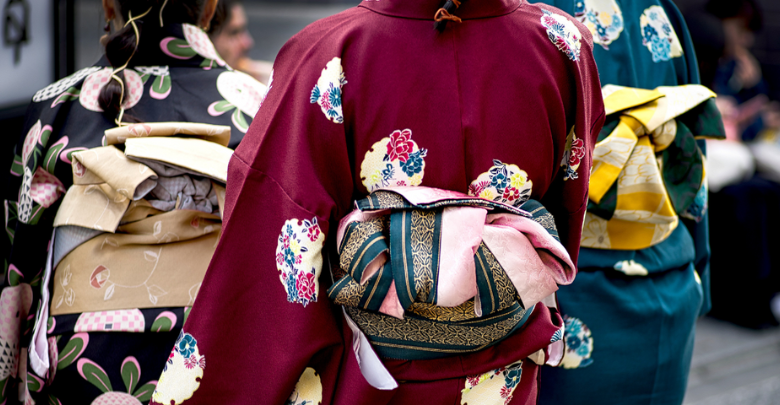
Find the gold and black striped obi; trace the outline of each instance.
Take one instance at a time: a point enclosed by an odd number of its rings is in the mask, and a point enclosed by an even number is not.
[[[463,210],[446,211],[451,208],[468,207],[488,218],[487,213],[522,217],[526,221],[535,222],[550,240],[559,242],[552,216],[537,201],[529,200],[520,208],[451,192],[431,198],[407,198],[398,190],[387,189],[376,191],[356,204],[357,210],[344,219],[339,228],[339,268],[333,270],[335,283],[328,291],[329,297],[336,303],[344,306],[348,314],[366,335],[380,356],[401,359],[427,359],[477,351],[501,341],[524,324],[534,307],[525,307],[515,286],[500,262],[485,242],[477,240],[466,254],[473,257],[473,268],[466,266],[476,279],[475,295],[461,302],[453,304],[452,298],[443,297],[452,287],[442,284],[453,280],[443,273],[452,269],[441,267],[453,262],[446,255],[452,252],[453,228],[446,223]],[[448,306],[440,305],[444,299]]]

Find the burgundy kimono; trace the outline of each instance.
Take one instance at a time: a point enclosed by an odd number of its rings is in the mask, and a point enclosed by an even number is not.
[[[163,404],[196,403],[340,404],[535,403],[539,380],[538,365],[526,358],[546,347],[563,325],[557,311],[537,304],[522,328],[492,346],[476,352],[422,360],[378,358],[356,326],[328,298],[332,269],[338,265],[336,231],[340,220],[354,208],[353,202],[382,187],[419,185],[457,191],[517,206],[530,198],[540,201],[553,215],[562,242],[575,264],[586,207],[592,148],[603,121],[604,110],[589,31],[558,8],[515,0],[464,1],[454,13],[463,23],[450,22],[442,32],[433,29],[440,0],[367,0],[357,7],[312,24],[290,40],[279,53],[266,99],[230,164],[224,227],[222,237],[190,316],[165,367],[151,402]],[[408,330],[395,332],[412,335],[431,331]]]

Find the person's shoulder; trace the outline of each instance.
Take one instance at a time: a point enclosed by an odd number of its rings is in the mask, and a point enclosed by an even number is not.
[[[32,102],[37,103],[45,101],[61,95],[72,88],[78,89],[87,77],[105,68],[104,67],[95,65],[83,68],[66,77],[63,78],[39,90],[33,95]]]
[[[524,1],[512,15],[522,26],[528,28],[530,32],[547,38],[551,41],[562,51],[572,57],[577,58],[584,45],[591,53],[593,45],[592,36],[589,29],[578,20],[562,9],[543,3],[529,3]]]

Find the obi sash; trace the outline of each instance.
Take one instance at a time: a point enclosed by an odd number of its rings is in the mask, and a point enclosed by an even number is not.
[[[343,305],[348,315],[366,335],[380,356],[399,359],[429,359],[477,351],[497,343],[524,325],[536,304],[556,291],[558,286],[571,283],[576,271],[567,252],[560,242],[552,215],[538,201],[530,200],[519,208],[459,193],[423,187],[397,187],[378,190],[356,204],[356,209],[341,221],[337,235],[339,267],[333,270],[334,284],[328,291],[329,297],[337,304]]]
[[[593,153],[593,166],[589,188],[589,203],[582,234],[581,247],[623,250],[637,250],[653,246],[668,238],[678,225],[680,216],[698,221],[705,215],[707,204],[706,175],[704,169],[704,155],[697,144],[696,139],[709,138],[718,139],[726,137],[714,99],[715,94],[702,85],[665,87],[649,90],[609,85],[602,88],[607,118]]]

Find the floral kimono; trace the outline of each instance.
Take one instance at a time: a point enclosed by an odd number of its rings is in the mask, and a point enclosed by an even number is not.
[[[485,0],[464,2],[452,13],[463,22],[451,21],[441,33],[434,29],[434,16],[442,3],[438,0],[370,1],[313,24],[292,38],[278,54],[269,91],[245,138],[230,162],[223,233],[196,301],[151,399],[156,404],[264,403],[275,404],[407,404],[421,401],[432,404],[536,404],[540,365],[553,356],[545,348],[560,339],[562,324],[557,311],[544,304],[513,309],[512,325],[523,324],[500,339],[488,339],[471,325],[417,324],[404,315],[393,324],[371,290],[355,294],[333,280],[362,280],[364,275],[339,263],[372,263],[336,241],[349,232],[338,223],[358,206],[396,207],[394,200],[376,190],[431,188],[517,208],[533,198],[548,210],[563,249],[576,264],[587,194],[593,143],[602,125],[604,110],[588,32],[583,26],[554,7],[533,5],[521,0]],[[413,277],[395,278],[397,301],[411,306],[408,290],[436,280],[415,271]],[[404,262],[389,249],[394,274],[407,263],[410,269],[453,257],[426,255]],[[393,222],[389,224],[392,244],[393,226],[436,227],[436,216],[412,215],[407,222]],[[378,323],[345,315],[353,310],[333,302],[344,298],[344,304],[362,306]],[[398,232],[428,249],[440,245],[425,234]],[[367,283],[391,296],[377,267]],[[428,341],[412,354],[400,349],[405,341]],[[416,295],[416,304],[436,302],[428,293]],[[373,238],[356,229],[369,242],[383,240],[381,226]],[[382,334],[385,350],[374,350]]]
[[[658,236],[642,244],[636,236],[611,240],[607,224],[615,212],[604,209],[610,194],[593,181],[580,255],[578,276],[573,284],[561,289],[558,294],[561,309],[567,319],[567,351],[561,368],[545,370],[548,384],[543,385],[541,399],[546,403],[579,404],[584,397],[601,404],[678,404],[683,402],[692,354],[696,318],[709,310],[709,247],[706,178],[700,157],[706,150],[701,136],[723,136],[720,117],[711,100],[673,121],[678,137],[688,136],[687,152],[670,157],[656,144],[657,156],[664,161],[662,172],[698,170],[699,176],[692,184],[664,179],[674,209],[668,210],[669,226],[661,226]],[[594,37],[594,53],[605,94],[615,89],[614,85],[651,90],[664,86],[678,86],[699,83],[698,69],[689,32],[677,7],[670,0],[542,0],[570,13],[587,27]],[[695,96],[710,92],[698,86],[679,87],[681,97]],[[689,198],[685,210],[673,196],[677,191]],[[619,122],[608,118],[603,135],[609,135]],[[688,124],[692,133],[683,134],[681,123]],[[691,125],[690,119],[699,120],[700,126]]]
[[[104,392],[119,391],[143,401],[149,400],[156,379],[186,316],[184,307],[135,311],[135,325],[147,325],[136,332],[150,331],[163,312],[167,327],[156,329],[160,334],[113,332],[80,333],[76,327],[78,314],[45,319],[52,295],[51,269],[47,268],[51,252],[54,219],[65,193],[74,182],[74,153],[107,144],[103,132],[117,125],[105,117],[98,103],[99,90],[109,81],[112,69],[104,56],[95,66],[87,67],[39,91],[34,95],[26,117],[25,130],[17,146],[4,200],[5,218],[5,259],[1,283],[0,318],[0,403],[34,402],[41,403],[87,403]],[[230,70],[216,53],[206,34],[199,28],[186,24],[175,24],[160,28],[150,27],[144,31],[137,51],[124,75],[126,83],[124,102],[125,120],[199,122],[226,126],[224,145],[237,146],[259,107],[265,87],[247,75]],[[41,329],[53,338],[47,352],[59,355],[59,360],[38,358],[29,350],[32,334]],[[101,286],[107,273],[96,270],[93,287]],[[136,136],[145,135],[145,125],[133,127]],[[51,360],[57,373],[40,367]],[[56,297],[64,301],[74,298],[70,295]],[[77,360],[90,359],[87,366]],[[57,282],[70,282],[67,277]]]

